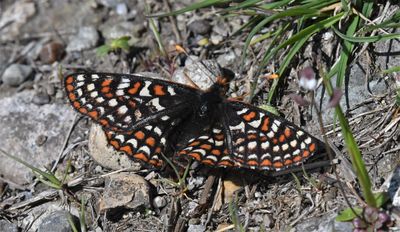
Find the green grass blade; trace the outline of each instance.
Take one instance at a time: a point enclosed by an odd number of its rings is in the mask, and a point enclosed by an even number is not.
[[[333,26],[332,27],[332,28],[338,36],[345,40],[352,42],[359,43],[364,43],[369,42],[367,43],[381,41],[385,40],[394,39],[400,38],[400,34],[389,34],[373,36],[364,37],[360,37],[348,36],[342,33],[337,29]]]
[[[342,130],[342,135],[343,137],[352,162],[353,168],[357,175],[362,191],[364,197],[368,205],[372,207],[376,207],[377,206],[375,198],[372,192],[371,186],[372,186],[360,151],[352,133],[349,125],[347,120],[344,115],[340,105],[335,106],[335,112],[339,120],[339,123]],[[331,96],[333,95],[333,88],[328,78],[324,77],[323,81],[328,94]]]
[[[247,50],[250,44],[253,37],[267,24],[273,21],[281,18],[288,17],[303,15],[305,14],[310,15],[318,15],[318,11],[299,7],[297,8],[293,8],[286,11],[275,14],[265,18],[254,27],[249,34],[246,39],[241,59],[241,68],[243,65],[245,57],[246,59],[247,54]]]
[[[216,4],[220,4],[232,2],[229,0],[204,0],[190,5],[181,9],[172,12],[166,13],[149,15],[148,17],[162,17],[173,16],[185,13],[186,12],[197,10],[203,8],[212,6]]]
[[[0,152],[7,156],[8,157],[22,164],[28,168],[35,174],[39,175],[39,180],[45,184],[53,188],[57,189],[61,189],[62,187],[62,182],[55,176],[51,173],[45,172],[31,165],[23,160],[4,151],[0,149]]]
[[[283,74],[295,55],[303,46],[311,36],[313,34],[308,34],[295,43],[295,45],[291,47],[288,54],[286,55],[284,60],[281,64],[279,69],[277,73],[281,77],[277,79],[274,79],[272,84],[268,93],[268,104],[270,104],[273,99],[275,92],[276,94],[276,89],[278,85],[279,81],[283,80]]]
[[[337,87],[341,87],[343,85],[347,68],[348,66],[348,61],[354,48],[354,44],[351,42],[345,40],[343,43],[343,47],[340,56],[339,62],[336,85]],[[347,31],[346,35],[350,36],[354,35],[354,34],[357,29],[359,18],[358,16],[357,16],[353,18],[353,19],[347,30]]]
[[[382,73],[387,74],[395,72],[400,72],[400,66],[396,66],[385,70],[382,70]]]
[[[155,37],[156,41],[158,45],[159,51],[160,52],[162,56],[167,57],[168,54],[166,50],[162,41],[161,36],[158,30],[157,29],[156,25],[153,18],[149,18],[149,23],[151,30],[153,33]],[[145,4],[146,8],[146,13],[150,12],[149,11],[147,4],[146,6]]]
[[[264,1],[262,0],[246,0],[248,1],[244,1],[234,6],[229,7],[223,10],[222,12],[234,11],[250,7],[254,6],[258,3]]]

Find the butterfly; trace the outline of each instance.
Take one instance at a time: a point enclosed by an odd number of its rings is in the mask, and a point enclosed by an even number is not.
[[[162,156],[170,154],[180,157],[184,156],[192,158],[204,164],[219,167],[231,167],[252,169],[264,171],[278,171],[298,165],[315,155],[324,152],[326,146],[322,142],[292,123],[263,109],[225,97],[230,82],[235,75],[227,69],[222,69],[214,84],[207,89],[203,90],[190,86],[135,74],[93,73],[75,73],[64,77],[64,85],[67,97],[75,110],[101,125],[106,135],[108,143],[117,150],[121,151],[134,158],[145,162],[157,167],[163,166],[165,162]]]

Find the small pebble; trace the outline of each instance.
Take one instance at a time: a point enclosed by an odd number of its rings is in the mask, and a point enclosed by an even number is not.
[[[61,211],[56,211],[51,213],[50,215],[43,219],[37,231],[39,232],[56,231],[72,231],[71,225],[69,221],[69,218],[71,218],[73,223],[78,226],[79,222],[78,218],[72,215],[66,211],[63,211],[59,210]]]
[[[118,3],[116,6],[116,13],[119,15],[127,15],[128,13],[128,9],[126,4],[124,3]]]
[[[2,81],[6,84],[12,86],[17,86],[21,84],[32,74],[33,70],[31,66],[18,64],[12,64],[5,70],[2,77]]]
[[[209,22],[205,20],[196,20],[188,25],[188,29],[194,33],[194,34],[207,35],[211,30],[211,26]]]
[[[154,198],[153,202],[153,206],[156,208],[162,208],[166,206],[167,202],[165,198],[165,197],[158,196]]]
[[[37,146],[42,146],[47,140],[47,136],[43,135],[39,135],[36,139],[35,142]]]
[[[45,86],[47,94],[51,96],[54,96],[56,92],[55,86],[52,84],[46,84]]]
[[[32,104],[33,103],[37,105],[44,105],[49,103],[50,101],[50,97],[47,93],[41,92],[39,92],[35,94],[32,100]]]
[[[63,56],[65,52],[63,44],[56,42],[51,42],[42,47],[41,51],[40,52],[40,59],[43,63],[50,64],[56,61],[60,61]]]
[[[67,52],[77,51],[81,51],[86,50],[92,48],[96,46],[99,39],[100,39],[99,34],[96,29],[95,27],[81,27],[78,34],[72,37],[66,49]]]

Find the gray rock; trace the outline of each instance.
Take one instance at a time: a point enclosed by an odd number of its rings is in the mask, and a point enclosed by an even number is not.
[[[3,8],[5,5],[2,6],[2,13],[0,19],[0,28],[2,28],[0,35],[0,40],[13,40],[20,34],[20,30],[32,16],[35,15],[36,11],[35,2],[14,1],[16,2],[10,6],[6,9]]]
[[[70,224],[68,220],[68,217],[71,217],[73,222],[76,226],[79,225],[79,219],[72,215],[70,216],[70,214],[66,211],[53,211],[49,216],[45,217],[40,225],[39,224],[38,232],[46,232],[50,231],[67,232],[72,231],[71,225]]]
[[[79,213],[80,213],[79,209],[75,208],[72,206],[67,206],[63,203],[59,201],[51,201],[53,202],[48,202],[37,206],[27,211],[22,221],[21,228],[28,228],[29,225],[30,231],[64,231],[62,230],[40,230],[39,227],[45,228],[45,226],[51,226],[49,225],[44,225],[53,217],[52,221],[56,223],[55,218],[60,217],[61,221],[63,216],[67,220],[68,211],[71,215],[74,222],[78,216],[79,218]],[[79,224],[74,224],[78,226],[79,229]],[[67,231],[72,231],[71,229]],[[67,208],[64,207],[69,207]],[[55,212],[60,212],[58,213]]]
[[[211,26],[209,22],[205,20],[198,20],[194,21],[188,25],[188,29],[194,33],[196,34],[205,35],[211,32],[212,27]]]
[[[222,66],[220,67],[227,67],[233,64],[238,61],[238,60],[237,56],[233,50],[231,50],[231,51],[218,57],[217,60],[218,64]]]
[[[0,220],[0,231],[14,232],[18,232],[19,231],[18,226],[5,220]]]
[[[75,114],[69,105],[49,104],[40,106],[30,103],[35,93],[33,90],[20,92],[8,97],[0,97],[0,146],[4,150],[13,155],[30,163],[30,164],[40,168],[56,159],[63,145],[64,140],[69,128],[73,121]],[[30,181],[32,174],[30,170],[21,164],[0,154],[0,174],[4,175],[4,178],[9,179],[19,184],[23,184]],[[47,136],[47,142],[39,146],[36,140],[39,135]]]
[[[118,3],[115,8],[116,8],[116,13],[120,15],[127,15],[128,13],[128,8],[126,4],[124,3]]]
[[[37,105],[44,105],[49,103],[50,101],[50,97],[47,93],[43,92],[37,92],[32,99],[32,103],[36,104]]]
[[[89,147],[89,153],[94,160],[100,165],[109,169],[115,170],[124,169],[128,169],[132,171],[140,170],[141,166],[140,163],[136,162],[122,152],[116,151],[113,147],[108,144],[105,134],[100,125],[94,124],[93,123],[90,131],[88,147]]]
[[[12,86],[17,86],[21,84],[32,74],[33,70],[31,66],[18,64],[12,64],[5,70],[2,77],[2,81],[6,84]]]
[[[167,202],[165,198],[166,197],[158,196],[154,198],[153,201],[153,206],[157,208],[162,208],[166,206],[167,204]]]
[[[195,225],[189,224],[188,229],[187,231],[196,232],[204,232],[206,229],[207,228],[203,225]]]
[[[109,23],[102,25],[104,26],[99,26],[103,36],[108,40],[116,39],[125,36],[130,36],[131,38],[132,39],[128,42],[131,43],[133,39],[134,40],[140,38],[145,29],[144,25],[138,24],[134,24],[130,22],[122,21],[124,22],[114,23]]]
[[[81,27],[78,34],[73,36],[67,46],[66,50],[67,52],[78,51],[86,50],[95,47],[97,44],[99,39],[99,35],[96,29],[96,28],[88,26],[89,27]]]
[[[179,83],[190,85],[187,76],[198,86],[202,89],[207,89],[216,81],[215,79],[218,75],[220,71],[216,61],[209,60],[205,60],[201,62],[194,60],[197,58],[190,57],[192,58],[187,60],[184,68],[177,69],[172,77],[172,80]],[[187,77],[184,77],[186,73]]]
[[[335,220],[336,214],[330,214],[322,217],[308,218],[310,219],[303,220],[298,224],[295,227],[295,231],[301,232],[305,231],[312,232],[323,232],[327,231],[344,232],[353,231],[353,226],[351,222],[339,222]]]
[[[146,209],[151,208],[150,186],[146,180],[141,176],[131,173],[119,173],[108,176],[105,181],[105,186],[102,198],[100,202],[100,211],[109,210],[118,210],[122,208],[128,209],[134,211],[140,211]]]
[[[393,206],[400,207],[400,166],[397,166],[388,176],[385,181],[383,185],[381,186],[380,191],[385,192],[387,192],[389,197],[392,202]]]

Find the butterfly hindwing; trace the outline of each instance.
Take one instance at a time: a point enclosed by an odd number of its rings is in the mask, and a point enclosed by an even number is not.
[[[88,116],[105,128],[115,131],[131,131],[140,121],[144,125],[164,116],[164,120],[168,120],[171,109],[176,113],[188,106],[192,97],[196,95],[197,90],[190,87],[170,82],[138,75],[118,74],[96,73],[77,73],[69,75],[65,78],[65,89],[72,106],[81,113]]]
[[[216,122],[213,127],[196,137],[189,140],[185,146],[176,153],[179,155],[186,155],[193,158],[198,161],[205,164],[215,166],[231,167],[235,165],[229,154],[227,149],[225,140],[225,136],[222,125]]]
[[[270,113],[257,107],[234,101],[228,101],[226,109],[227,120],[229,125],[229,132],[231,136],[232,150],[232,159],[239,164],[235,166],[242,166],[254,169],[269,170],[280,170],[291,166],[300,164],[315,154],[324,151],[324,145],[320,141],[298,127],[284,119]]]

